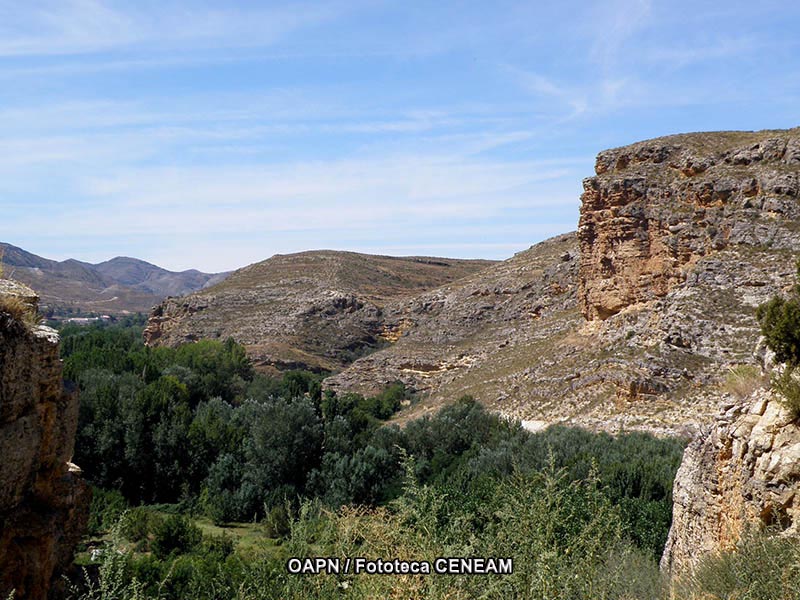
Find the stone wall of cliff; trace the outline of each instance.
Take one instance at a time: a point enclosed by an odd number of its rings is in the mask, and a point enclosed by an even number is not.
[[[716,251],[735,245],[776,249],[797,247],[797,230],[793,225],[800,215],[797,199],[800,194],[800,129],[772,132],[735,132],[670,136],[599,153],[596,163],[596,177],[585,179],[578,233],[581,251],[579,279],[579,301],[582,312],[588,320],[605,319],[629,306],[659,298],[684,281],[693,264]]]
[[[790,534],[798,534],[800,523],[800,426],[774,396],[766,390],[758,390],[744,402],[724,404],[714,426],[687,447],[674,484],[673,522],[662,560],[662,569],[674,574],[691,570],[701,558],[711,553],[732,548],[749,526],[770,525]]]
[[[400,380],[421,394],[413,414],[421,414],[467,393],[506,415],[537,424],[565,422],[608,431],[632,430],[689,435],[713,422],[721,395],[718,384],[730,367],[760,362],[754,351],[760,335],[755,308],[794,283],[795,264],[800,248],[800,129],[777,131],[696,133],[662,137],[599,153],[595,176],[585,181],[577,240],[570,236],[542,242],[499,265],[417,297],[402,308],[404,330],[391,346],[360,359],[325,382],[329,388],[372,394],[375,384]]]
[[[80,469],[71,463],[78,415],[78,393],[63,386],[58,335],[53,329],[23,322],[14,311],[4,310],[5,303],[0,302],[0,462],[0,597],[6,598],[10,590],[15,590],[15,597],[36,600],[57,594],[61,575],[71,563],[73,550],[85,527],[88,514],[89,491],[80,474]],[[0,299],[20,298],[32,312],[36,310],[36,297],[29,288],[0,279]]]

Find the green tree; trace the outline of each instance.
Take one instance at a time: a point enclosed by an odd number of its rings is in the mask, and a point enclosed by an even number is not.
[[[796,368],[800,363],[800,296],[795,294],[787,300],[778,295],[758,307],[756,315],[768,347],[774,351],[778,361],[786,363],[790,369]]]

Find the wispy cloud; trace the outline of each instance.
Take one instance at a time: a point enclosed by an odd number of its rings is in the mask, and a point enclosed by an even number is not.
[[[355,3],[333,2],[300,3],[290,6],[264,8],[258,6],[245,8],[231,3],[224,8],[214,8],[200,5],[189,7],[166,2],[154,7],[144,3],[125,3],[120,5],[100,0],[59,0],[43,3],[32,10],[19,10],[19,3],[6,1],[0,4],[0,14],[3,18],[0,28],[0,56],[74,55],[137,47],[212,47],[222,45],[230,47],[265,47],[302,28],[335,18],[352,9]]]
[[[568,109],[561,118],[571,119],[586,112],[589,105],[588,90],[562,84],[535,72],[530,72],[513,66],[505,65],[502,67],[525,89],[533,95],[548,102],[555,101],[558,106],[557,110],[563,111],[564,107]]]
[[[30,249],[57,257],[108,258],[112,253],[138,255],[174,267],[228,268],[275,253],[323,246],[389,252],[500,256],[575,225],[581,177],[591,174],[594,154],[603,148],[676,131],[796,126],[799,7],[773,0],[764,5],[616,0],[567,0],[559,4],[501,0],[494,3],[390,3],[379,0],[312,0],[292,4],[171,0],[45,0],[23,3],[0,0],[0,189],[6,225],[18,242],[42,240],[49,247]]]
[[[610,0],[596,3],[590,14],[590,28],[592,39],[590,50],[590,56],[599,66],[602,70],[607,72],[615,70],[627,43],[651,23],[652,9],[652,0]]]

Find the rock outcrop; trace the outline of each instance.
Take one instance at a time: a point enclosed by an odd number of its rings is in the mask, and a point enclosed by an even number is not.
[[[796,535],[800,532],[800,425],[767,390],[760,390],[743,402],[724,405],[715,425],[687,446],[674,483],[673,523],[662,560],[662,569],[673,574],[689,572],[702,557],[714,552],[732,548],[750,525],[769,525]]]
[[[796,232],[785,227],[786,221],[796,221],[800,214],[797,198],[800,194],[800,130],[748,133],[736,132],[671,136],[599,153],[596,163],[596,176],[585,180],[578,233],[581,249],[579,295],[581,310],[587,319],[605,319],[629,306],[664,296],[672,289],[685,281],[697,261],[727,247],[741,244],[774,249],[796,248]]]
[[[578,234],[545,241],[480,274],[423,295],[407,308],[405,333],[390,347],[359,360],[327,383],[332,388],[367,392],[377,383],[399,378],[422,393],[423,399],[414,409],[416,415],[465,394],[472,394],[490,407],[535,426],[562,421],[609,431],[637,429],[655,433],[690,434],[712,421],[722,397],[717,385],[729,366],[759,362],[753,351],[759,337],[754,308],[794,282],[794,263],[800,248],[800,191],[800,129],[785,131],[704,133],[663,137],[599,153],[595,177],[586,180]]]
[[[204,338],[233,338],[244,345],[257,367],[280,369],[340,370],[360,356],[388,343],[400,326],[399,308],[403,303],[424,292],[490,266],[493,262],[421,257],[390,257],[331,251],[312,251],[286,255],[279,255],[236,271],[219,284],[182,298],[168,298],[153,310],[144,337],[148,345],[175,345]]]
[[[237,272],[220,285],[182,299],[169,300],[154,312],[148,332],[150,343],[175,344],[200,338],[232,336],[247,345],[251,356],[264,365],[308,366],[339,371],[324,382],[329,389],[370,393],[397,379],[419,393],[419,401],[400,418],[413,418],[469,393],[489,407],[534,427],[560,421],[610,431],[637,429],[660,434],[690,434],[711,423],[723,396],[717,386],[729,366],[759,362],[753,351],[760,336],[754,308],[795,282],[795,262],[800,246],[800,129],[781,131],[701,133],[669,136],[599,153],[595,177],[586,180],[579,231],[541,242],[505,261],[469,271],[442,282],[427,276],[425,284],[387,286],[386,270],[411,274],[400,264],[379,263],[343,253],[305,253],[272,259]]]
[[[15,590],[15,598],[35,600],[47,598],[60,584],[60,575],[71,565],[73,550],[84,530],[88,513],[89,491],[80,474],[80,469],[71,463],[78,415],[78,400],[76,392],[63,386],[57,334],[53,329],[21,321],[20,311],[35,312],[37,299],[32,289],[0,279],[0,459],[0,597],[6,598],[11,590]]]

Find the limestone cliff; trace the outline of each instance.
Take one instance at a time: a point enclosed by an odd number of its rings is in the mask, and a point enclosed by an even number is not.
[[[762,524],[775,526],[787,533],[797,534],[800,523],[800,426],[769,392],[760,389],[744,402],[725,404],[713,427],[688,446],[674,484],[673,523],[662,560],[662,568],[672,573],[683,573],[695,566],[698,560],[712,552],[732,548],[748,526]]]
[[[585,181],[578,234],[545,241],[486,271],[420,296],[406,308],[404,334],[390,347],[359,360],[327,383],[331,388],[370,392],[370,386],[399,378],[423,393],[416,415],[464,394],[472,394],[490,407],[536,426],[558,421],[612,431],[638,429],[659,433],[689,433],[711,422],[722,397],[717,385],[729,366],[759,362],[753,352],[759,337],[754,307],[794,283],[794,263],[800,250],[800,129],[781,131],[701,133],[669,136],[599,153],[595,176]]]
[[[37,298],[29,288],[0,279],[0,456],[2,460],[0,467],[0,597],[6,598],[10,590],[15,590],[15,598],[36,600],[45,598],[60,586],[60,576],[71,563],[73,550],[85,527],[88,511],[89,491],[76,466],[71,464],[78,413],[77,393],[63,387],[57,333],[50,328],[22,322],[21,314],[36,310]]]
[[[579,275],[579,299],[582,312],[587,319],[605,319],[631,305],[664,296],[676,286],[684,282],[697,261],[729,246],[745,245],[775,249],[796,247],[796,228],[786,226],[786,221],[796,221],[800,214],[797,198],[800,193],[800,129],[785,131],[745,133],[735,132],[670,136],[599,153],[596,163],[596,177],[585,179],[578,233],[581,250],[581,263]]]
[[[434,258],[426,263],[339,253],[306,253],[274,258],[237,272],[221,284],[181,299],[168,300],[154,312],[147,332],[149,343],[170,344],[207,337],[233,336],[248,346],[249,354],[263,365],[304,366],[340,371],[325,381],[328,388],[369,393],[397,379],[418,392],[420,401],[400,417],[411,418],[469,393],[491,408],[535,427],[560,421],[610,431],[638,429],[656,433],[687,434],[711,423],[722,397],[717,386],[729,366],[759,362],[753,351],[759,337],[754,307],[794,283],[795,261],[800,248],[800,130],[699,133],[669,136],[599,153],[595,176],[586,180],[578,232],[543,241],[501,263],[474,265]]]

